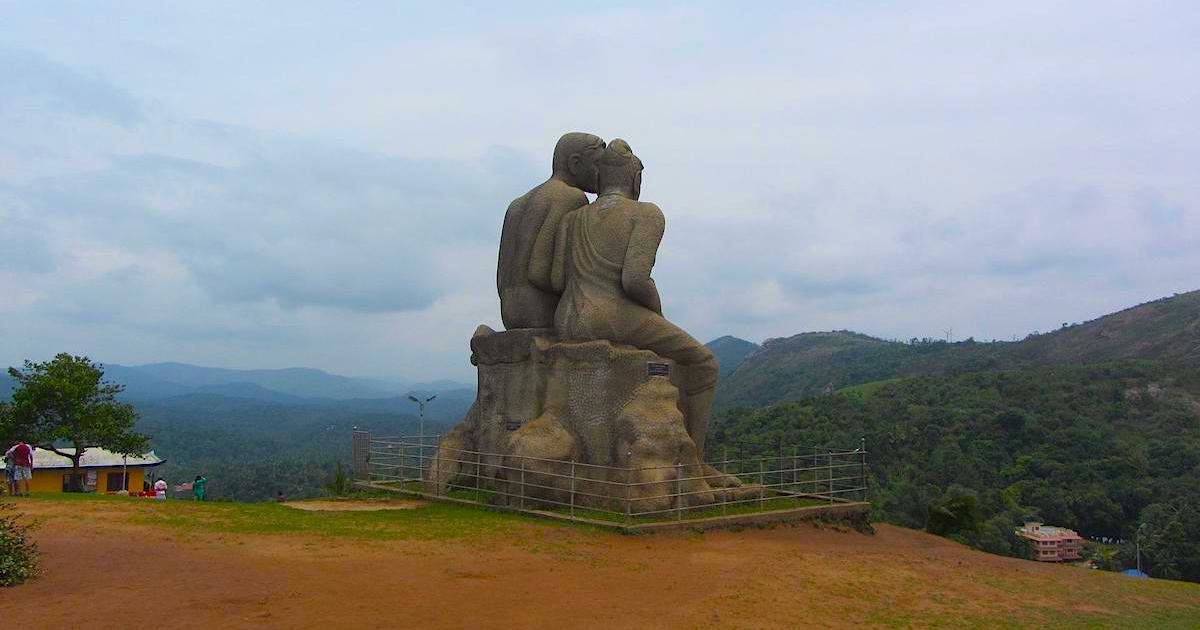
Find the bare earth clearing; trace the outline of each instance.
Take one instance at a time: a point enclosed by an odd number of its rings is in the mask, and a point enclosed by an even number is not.
[[[307,500],[286,502],[281,505],[288,507],[308,511],[367,511],[415,509],[425,506],[427,502],[416,500],[398,500],[340,501]]]
[[[929,535],[884,525],[874,536],[804,526],[735,532],[627,536],[450,506],[368,512],[305,512],[281,506],[34,498],[17,502],[23,511],[43,521],[36,537],[44,553],[44,575],[25,585],[0,591],[0,618],[23,618],[23,628],[93,627],[440,628],[759,628],[876,626],[897,627],[1195,627],[1200,624],[1200,586],[1121,576],[986,555]]]

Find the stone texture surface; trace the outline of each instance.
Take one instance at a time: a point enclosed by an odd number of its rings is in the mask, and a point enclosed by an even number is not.
[[[596,160],[606,144],[603,140],[591,134],[572,132],[563,135],[555,146],[551,177],[511,203],[507,209],[502,229],[497,270],[497,287],[501,302],[501,316],[507,329],[552,327],[558,294],[551,289],[549,276],[554,252],[553,235],[562,216],[588,203],[584,191],[595,193],[598,186]],[[544,230],[548,236],[540,236]]]
[[[472,341],[473,359],[478,367],[480,388],[476,402],[464,420],[443,439],[429,480],[438,491],[461,474],[458,485],[473,486],[476,469],[483,478],[479,485],[502,490],[511,496],[504,502],[522,501],[520,486],[526,487],[524,501],[534,504],[540,498],[569,502],[571,466],[562,462],[575,462],[576,504],[612,506],[623,502],[628,491],[634,512],[674,508],[670,496],[679,490],[701,493],[689,499],[693,503],[708,503],[715,499],[703,479],[678,483],[677,478],[705,475],[700,454],[690,436],[678,406],[678,389],[669,376],[651,376],[650,364],[666,365],[669,373],[675,372],[673,362],[648,351],[603,341],[559,342],[542,330],[493,332],[482,327]],[[474,452],[496,453],[497,458],[477,457]],[[627,491],[625,483],[638,484]]]
[[[600,192],[595,201],[567,215],[559,224],[552,281],[555,289],[562,291],[553,323],[560,339],[572,341],[603,340],[648,350],[679,364],[677,383],[682,391],[679,405],[695,445],[703,451],[718,371],[715,355],[701,343],[663,316],[660,297],[651,273],[665,228],[663,212],[654,204],[639,201],[642,165],[624,140],[616,139],[605,149],[599,163]]]
[[[559,141],[554,153],[552,177],[509,205],[501,237],[497,282],[505,333],[481,325],[471,340],[472,361],[478,368],[478,397],[464,420],[442,440],[427,481],[441,493],[449,481],[466,473],[479,476],[478,485],[508,492],[507,502],[566,501],[574,496],[580,503],[610,506],[616,501],[638,513],[679,507],[681,492],[694,504],[712,503],[716,492],[740,496],[753,491],[732,478],[683,480],[717,473],[701,462],[718,371],[714,355],[698,341],[663,316],[660,297],[651,273],[666,224],[658,206],[639,201],[643,164],[623,139],[607,144],[593,134],[567,133]],[[589,204],[584,191],[598,194]]]

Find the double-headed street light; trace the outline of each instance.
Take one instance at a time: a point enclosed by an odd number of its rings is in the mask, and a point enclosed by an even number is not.
[[[423,400],[410,394],[408,398],[419,405],[419,415],[420,419],[419,430],[419,436],[420,442],[423,446],[425,435],[423,417],[426,404],[430,402],[436,398],[436,395],[431,396]]]

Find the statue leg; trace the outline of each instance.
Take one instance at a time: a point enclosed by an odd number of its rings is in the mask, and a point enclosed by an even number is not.
[[[680,402],[681,411],[683,412],[688,432],[696,446],[699,456],[703,462],[705,443],[710,421],[712,403],[715,393],[715,387],[711,387],[701,392],[686,394],[681,393]]]
[[[702,458],[711,412],[718,372],[717,360],[711,351],[680,328],[657,314],[644,310],[641,322],[618,341],[640,348],[650,350],[675,362],[683,377],[678,406],[684,417],[686,427]]]

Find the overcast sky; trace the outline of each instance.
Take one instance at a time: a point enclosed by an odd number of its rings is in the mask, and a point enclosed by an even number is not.
[[[1,2],[0,17],[0,362],[9,365],[66,351],[125,364],[171,360],[225,367],[311,366],[362,377],[471,379],[467,339],[480,322],[501,327],[493,275],[501,220],[509,201],[546,178],[556,137],[571,129],[627,139],[646,164],[643,198],[663,208],[668,225],[655,272],[667,315],[703,341],[728,333],[756,341],[805,331],[847,328],[885,337],[1013,338],[1200,286],[1200,4],[1193,2],[1006,2],[785,2],[660,4],[614,2],[457,5],[425,2],[382,8],[383,3],[116,3]]]

